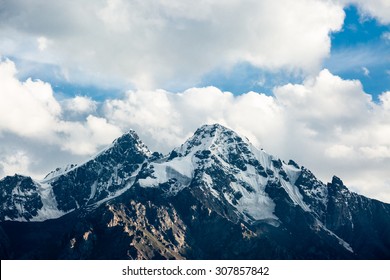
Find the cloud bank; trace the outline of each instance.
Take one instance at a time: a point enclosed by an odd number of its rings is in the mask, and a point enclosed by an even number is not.
[[[106,119],[91,115],[88,115],[83,121],[67,121],[67,115],[63,114],[64,109],[68,111],[71,104],[73,110],[84,112],[90,110],[91,106],[95,106],[95,102],[87,98],[77,97],[65,101],[63,106],[55,97],[51,85],[42,81],[28,79],[22,82],[16,78],[16,68],[14,63],[8,59],[0,63],[0,136],[4,133],[9,133],[27,139],[44,142],[48,144],[57,145],[62,149],[77,154],[90,154],[96,152],[96,146],[105,144],[122,133],[117,127],[107,123]]]
[[[286,0],[243,1],[237,0],[222,1],[204,0],[200,1],[178,0],[138,1],[108,0],[58,1],[30,0],[2,0],[0,7],[0,36],[5,39],[0,42],[0,54],[34,63],[40,63],[44,65],[54,65],[58,67],[53,75],[73,83],[90,83],[108,86],[113,80],[140,89],[149,89],[174,87],[179,88],[188,88],[200,81],[201,77],[216,69],[230,68],[237,63],[247,62],[255,66],[270,70],[284,70],[296,73],[311,73],[319,70],[322,62],[330,53],[330,33],[341,29],[345,15],[341,4],[332,1],[298,0],[294,1]]]
[[[2,146],[0,161],[0,175],[12,174],[12,172],[31,173],[34,162],[39,161],[69,159],[73,155],[81,155],[80,159],[91,155],[129,129],[134,129],[152,150],[167,152],[181,143],[203,124],[217,122],[232,128],[248,138],[257,146],[285,160],[293,159],[312,170],[327,182],[334,173],[343,178],[348,186],[360,193],[390,202],[388,167],[390,163],[390,92],[382,93],[379,103],[374,103],[369,95],[365,93],[360,82],[355,80],[344,80],[323,69],[317,76],[307,79],[301,84],[287,84],[274,89],[274,96],[251,92],[237,96],[214,87],[193,88],[177,93],[160,90],[139,90],[129,91],[122,97],[98,102],[83,96],[59,101],[50,84],[37,80],[20,81],[16,76],[15,64],[6,59],[0,63],[0,123],[0,139]],[[28,141],[42,148],[42,152],[38,154],[26,149],[25,143],[18,146],[18,142]],[[42,165],[40,170],[42,174],[49,171]],[[12,142],[13,150],[5,149]],[[35,174],[40,169],[35,165]]]

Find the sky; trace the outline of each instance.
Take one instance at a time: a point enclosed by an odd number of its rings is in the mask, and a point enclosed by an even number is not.
[[[249,138],[253,144],[286,161],[292,159],[311,170],[324,182],[329,182],[334,174],[340,177],[352,191],[390,203],[390,0],[262,0],[199,0],[84,0],[80,1],[0,0],[0,177],[17,173],[40,179],[56,167],[85,161],[129,129],[134,129],[152,151],[168,152],[185,141],[200,126],[207,123],[220,123]]]

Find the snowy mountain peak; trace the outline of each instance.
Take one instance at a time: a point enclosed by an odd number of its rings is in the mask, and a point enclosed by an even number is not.
[[[175,195],[180,191],[188,187],[196,193],[200,187],[202,199],[209,201],[211,208],[232,220],[243,219],[249,222],[263,220],[275,224],[278,220],[274,213],[275,205],[265,190],[269,182],[282,182],[282,186],[291,198],[294,203],[299,205],[305,210],[309,210],[308,206],[303,202],[298,190],[290,184],[299,176],[300,168],[295,162],[288,165],[253,146],[248,140],[239,136],[236,132],[218,124],[205,125],[200,128],[180,147],[172,151],[170,155],[163,160],[152,162],[144,173],[144,177],[139,180],[141,187],[156,187],[161,188],[169,195]],[[221,205],[225,205],[226,209],[220,209]]]
[[[112,144],[106,151],[112,149],[120,148],[123,152],[127,149],[131,149],[135,148],[137,151],[146,156],[149,157],[153,154],[151,152],[148,148],[140,139],[136,132],[133,130],[129,130],[129,131],[118,138],[114,140]]]
[[[190,138],[180,147],[174,150],[177,153],[182,156],[185,156],[191,153],[208,150],[209,151],[213,151],[217,153],[221,153],[226,152],[226,148],[230,146],[247,145],[247,142],[242,139],[237,133],[232,130],[225,127],[219,124],[215,124],[211,125],[204,125],[195,131],[194,135]]]
[[[195,131],[194,135],[201,134],[204,132],[212,133],[218,131],[216,130],[223,131],[233,131],[220,124],[216,123],[212,124],[207,124],[203,125]]]
[[[197,139],[201,141],[204,139],[207,141],[208,139],[212,139],[214,143],[222,143],[230,139],[236,139],[239,141],[243,141],[241,137],[234,131],[226,127],[219,124],[212,124],[210,125],[204,125],[195,131],[195,132],[193,137],[189,139],[189,141]]]

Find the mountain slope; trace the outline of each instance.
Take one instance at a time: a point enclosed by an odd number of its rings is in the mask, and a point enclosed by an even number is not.
[[[1,213],[0,252],[5,258],[146,259],[332,259],[390,258],[390,205],[352,193],[347,189],[339,178],[334,177],[331,183],[325,184],[316,178],[310,171],[291,160],[287,163],[256,148],[249,141],[223,126],[217,124],[202,126],[182,145],[165,156],[150,152],[133,130],[114,141],[112,145],[84,164],[53,172],[40,182],[21,176],[7,177],[0,181],[2,209]]]
[[[134,131],[130,131],[117,139],[108,147],[92,159],[80,165],[71,165],[64,169],[58,168],[47,175],[43,181],[36,181],[20,175],[8,176],[0,181],[0,187],[3,191],[1,197],[3,204],[0,220],[40,221],[59,217],[81,207],[95,204],[119,195],[132,185],[141,166],[152,154],[141,141]],[[30,203],[31,199],[35,203]]]

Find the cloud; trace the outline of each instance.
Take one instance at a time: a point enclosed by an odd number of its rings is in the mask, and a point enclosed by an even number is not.
[[[42,36],[37,38],[38,48],[41,51],[43,51],[47,49],[49,42],[47,38]]]
[[[61,131],[65,134],[64,138],[61,142],[61,149],[65,150],[77,155],[92,155],[96,152],[98,148],[108,144],[121,135],[122,131],[114,125],[108,123],[106,119],[90,115],[89,115],[84,123],[78,122],[65,122],[61,123]]]
[[[353,4],[358,6],[362,15],[362,16],[371,17],[377,18],[382,24],[389,24],[390,22],[390,5],[388,1],[386,0],[372,0],[368,1],[364,0],[342,0],[341,2],[348,4]]]
[[[93,112],[96,108],[96,102],[88,98],[78,96],[72,99],[63,101],[63,106],[56,98],[50,84],[37,80],[28,79],[21,82],[16,77],[17,70],[14,63],[8,59],[0,63],[0,143],[3,142],[2,136],[10,134],[33,141],[37,141],[49,145],[55,145],[64,150],[77,154],[89,155],[94,152],[103,145],[110,143],[113,139],[121,134],[120,129],[110,124],[105,120],[89,114],[85,119],[81,118],[76,120],[67,120],[68,115],[63,115],[64,109],[80,113],[86,113]],[[3,161],[3,169],[6,171],[10,161],[7,159]]]
[[[390,91],[389,91],[382,93],[379,97],[379,99],[381,103],[381,105],[385,111],[390,112]]]
[[[220,123],[236,129],[243,132],[255,142],[261,144],[257,141],[261,139],[265,143],[279,142],[272,136],[279,136],[279,132],[283,126],[280,109],[273,98],[259,93],[252,92],[239,96],[235,96],[229,92],[223,92],[213,86],[204,88],[192,88],[180,93],[171,93],[163,90],[151,91],[130,91],[124,99],[106,101],[104,105],[104,116],[112,123],[116,124],[124,130],[131,128],[136,130],[152,149],[167,152],[174,147],[179,145],[199,127],[206,123]],[[258,138],[253,135],[260,136],[270,136]]]
[[[302,142],[302,150],[305,150],[306,140],[316,143],[330,144],[322,147],[322,150],[338,143],[344,134],[355,131],[359,132],[361,128],[368,129],[376,116],[383,115],[388,106],[388,94],[383,94],[379,99],[383,101],[380,106],[372,102],[370,95],[364,93],[361,83],[355,80],[344,80],[332,74],[327,70],[322,70],[318,76],[308,79],[302,84],[288,84],[274,89],[275,97],[265,95],[261,93],[249,92],[239,96],[235,96],[229,92],[223,92],[216,87],[192,88],[180,93],[172,93],[164,90],[150,91],[129,91],[123,99],[117,99],[107,100],[103,105],[103,116],[112,123],[124,130],[132,128],[139,132],[152,148],[160,150],[167,146],[171,148],[178,145],[198,127],[205,123],[220,122],[244,134],[257,144],[275,153],[294,150],[286,146],[286,136],[292,145]],[[342,154],[346,154],[346,148],[354,145],[339,143],[340,146],[335,146],[329,151],[336,151],[335,147],[345,147]],[[381,123],[386,123],[384,119],[378,119]]]
[[[336,145],[331,146],[325,150],[325,155],[326,155],[332,158],[346,158],[353,155],[353,148],[352,148],[348,146],[335,144]]]
[[[8,59],[0,63],[0,96],[1,100],[0,105],[0,131],[9,131],[22,136],[37,138],[52,138],[52,133],[58,118],[61,113],[61,108],[54,96],[50,84],[38,80],[34,81],[29,79],[24,82],[19,82],[15,77],[17,71],[14,63]]]
[[[69,80],[73,82],[101,84],[107,81],[120,80],[124,84],[131,84],[140,89],[166,88],[170,86],[185,88],[197,83],[202,76],[216,69],[228,68],[237,63],[247,62],[257,67],[274,70],[285,69],[289,71],[306,73],[318,70],[324,58],[328,56],[330,51],[330,33],[341,29],[345,14],[341,5],[328,1],[313,0],[247,1],[232,0],[223,2],[208,0],[194,2],[178,0],[138,1],[109,0],[105,1],[85,0],[82,5],[71,1],[61,1],[49,2],[41,0],[28,1],[16,0],[4,0],[0,12],[0,35],[2,39],[0,51],[3,55],[36,62],[55,65],[69,74]],[[35,46],[38,37],[38,48],[30,46]]]
[[[368,147],[362,147],[360,148],[363,153],[369,158],[390,158],[390,147],[386,146],[373,146],[375,147],[370,146]]]
[[[30,160],[28,156],[23,152],[21,151],[17,151],[17,152],[7,155],[2,154],[0,157],[0,174],[7,174],[11,175],[16,174],[27,174],[29,171]]]
[[[327,70],[322,70],[317,77],[308,79],[302,84],[297,85],[289,84],[276,88],[274,92],[278,100],[285,108],[288,112],[290,116],[299,121],[303,120],[307,126],[321,134],[327,133],[323,129],[330,129],[335,125],[352,127],[361,123],[367,118],[373,105],[370,95],[364,93],[360,82],[356,80],[344,80],[339,77],[332,74]]]
[[[364,67],[362,67],[362,69],[364,76],[369,77],[370,71],[369,72],[368,68]]]
[[[130,17],[131,15],[129,11],[129,6],[126,1],[118,0],[107,0],[106,5],[97,12],[97,16],[106,24],[108,28],[112,29],[115,32],[125,32],[129,30],[130,26]]]
[[[276,98],[284,108],[283,110],[288,117],[285,124],[292,128],[289,134],[289,142],[295,147],[289,151],[293,157],[315,170],[321,176],[326,178],[330,175],[330,171],[343,178],[347,185],[352,186],[355,191],[389,201],[390,197],[388,191],[390,187],[389,178],[386,171],[390,165],[390,159],[388,151],[390,147],[390,108],[388,104],[389,92],[383,93],[379,96],[380,104],[374,103],[369,95],[364,92],[359,81],[343,80],[324,69],[315,79],[309,79],[302,84],[286,85],[275,89]]]
[[[91,113],[97,110],[97,102],[91,99],[91,97],[83,96],[75,96],[74,98],[68,99],[63,102],[63,105],[64,109],[71,113],[75,113],[79,114],[86,113]]]
[[[36,179],[41,179],[51,171],[58,167],[62,167],[71,163],[81,163],[88,159],[91,155],[78,155],[71,151],[64,149],[61,142],[51,143],[42,139],[37,139],[26,137],[21,137],[12,133],[6,133],[4,131],[0,137],[0,179],[7,175],[12,175],[16,173],[30,176]],[[85,142],[89,142],[85,139],[80,142],[81,146]],[[61,139],[65,144],[67,140],[65,137]],[[109,144],[112,140],[110,138]]]
[[[388,42],[390,42],[390,32],[385,32],[382,34],[382,38]]]

